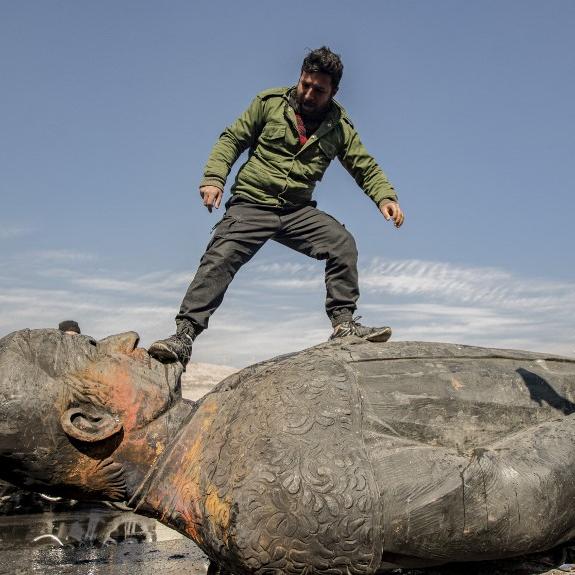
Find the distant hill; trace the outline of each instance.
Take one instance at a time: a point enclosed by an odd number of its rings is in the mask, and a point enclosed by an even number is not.
[[[226,377],[240,370],[237,368],[205,363],[190,362],[187,366],[186,371],[183,375],[181,380],[183,397],[187,399],[197,400],[208,392],[218,383]]]

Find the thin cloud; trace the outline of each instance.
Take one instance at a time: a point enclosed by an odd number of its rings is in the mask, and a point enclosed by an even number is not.
[[[507,306],[525,309],[535,305],[549,309],[575,309],[575,284],[566,282],[556,282],[534,278],[523,278],[495,268],[458,266],[447,263],[415,260],[401,261],[385,261],[375,258],[360,269],[360,282],[362,294],[385,294],[404,297],[423,296],[432,300],[447,301],[450,305],[483,304],[500,307]],[[294,265],[290,263],[255,266],[252,283],[262,285],[293,290],[311,290],[323,285],[323,274],[315,265]]]
[[[92,261],[97,258],[93,254],[75,251],[73,250],[64,249],[60,250],[40,250],[32,252],[27,256],[39,262],[54,263],[71,263]]]
[[[567,282],[520,277],[496,268],[478,268],[417,260],[384,262],[374,258],[360,269],[361,294],[360,309],[366,324],[390,324],[396,340],[448,341],[473,345],[528,349],[575,356],[575,335],[573,325],[575,310],[575,285]],[[158,270],[147,274],[113,273],[87,269],[82,259],[67,251],[37,260],[34,267],[1,264],[4,272],[0,278],[0,332],[4,333],[25,327],[54,327],[63,319],[77,319],[85,332],[99,338],[117,332],[132,330],[139,331],[144,346],[175,331],[174,317],[191,276],[189,272]],[[210,328],[199,339],[194,351],[195,361],[240,366],[326,341],[332,328],[322,308],[325,293],[322,262],[262,261],[244,270],[232,284],[221,308],[210,321]]]
[[[520,277],[498,268],[461,266],[447,263],[416,260],[398,261],[385,261],[375,258],[360,269],[361,300],[359,309],[366,315],[366,323],[390,323],[394,328],[394,339],[411,339],[455,342],[496,347],[516,347],[571,355],[575,355],[575,283]],[[323,283],[323,275],[314,263],[298,265],[277,263],[269,265],[264,262],[257,269],[250,283],[292,294],[299,292],[303,295],[317,291]]]
[[[85,274],[74,278],[71,281],[82,288],[97,291],[106,291],[127,294],[131,296],[145,295],[164,298],[169,294],[174,294],[181,297],[183,290],[189,283],[191,278],[189,273],[175,273],[153,272],[155,273],[146,274],[135,277],[120,279],[109,277],[91,277]]]
[[[4,224],[0,224],[0,239],[7,240],[21,237],[25,236],[30,235],[35,232],[35,228],[25,225]]]

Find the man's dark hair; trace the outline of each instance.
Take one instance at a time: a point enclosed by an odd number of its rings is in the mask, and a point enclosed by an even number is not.
[[[333,88],[338,88],[343,72],[343,65],[339,55],[334,53],[327,47],[324,46],[323,47],[310,51],[304,59],[301,70],[302,73],[315,73],[320,72],[330,76]]]
[[[63,332],[72,331],[78,334],[81,334],[81,331],[79,325],[76,321],[72,320],[66,320],[59,323],[58,329]]]

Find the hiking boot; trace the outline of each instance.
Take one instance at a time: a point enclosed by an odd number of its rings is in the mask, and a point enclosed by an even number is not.
[[[190,359],[192,351],[192,345],[197,334],[191,322],[182,321],[178,323],[177,333],[165,339],[156,341],[149,347],[148,351],[151,356],[163,362],[179,361],[185,367]]]
[[[377,328],[364,326],[357,322],[361,317],[359,316],[349,321],[343,322],[335,326],[334,330],[329,339],[332,340],[352,335],[356,336],[371,342],[386,342],[391,336],[392,332],[391,328],[386,326]]]

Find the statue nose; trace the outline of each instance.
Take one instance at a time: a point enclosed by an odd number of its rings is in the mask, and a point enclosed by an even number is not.
[[[97,343],[99,351],[106,352],[112,352],[131,353],[136,347],[139,341],[139,335],[135,332],[132,331],[123,333],[112,335],[101,340]]]

